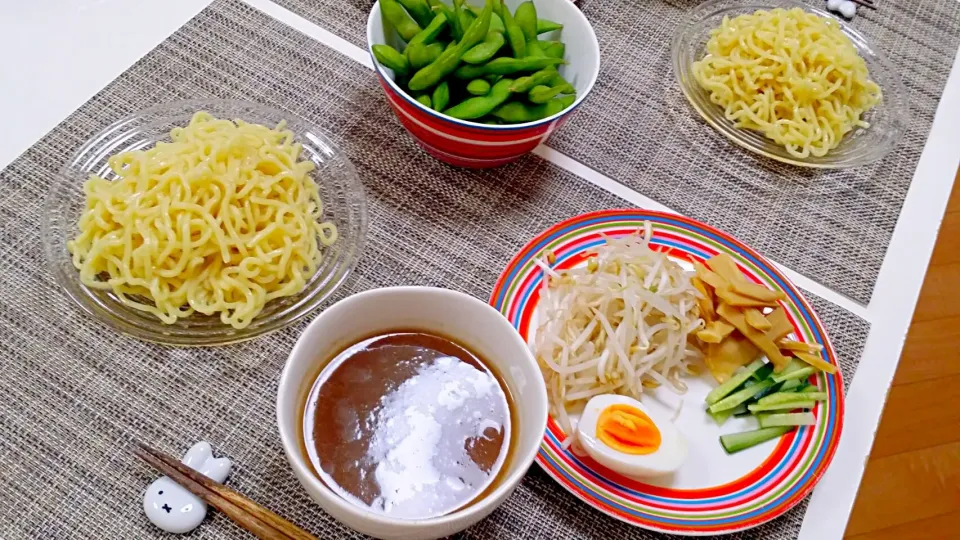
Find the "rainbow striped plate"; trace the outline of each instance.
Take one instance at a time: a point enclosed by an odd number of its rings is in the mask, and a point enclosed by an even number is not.
[[[817,423],[733,455],[726,455],[719,443],[719,434],[757,429],[754,418],[732,418],[719,428],[705,412],[704,397],[715,385],[708,375],[686,380],[689,389],[682,397],[659,387],[643,403],[670,415],[677,414],[675,423],[689,442],[689,457],[680,470],[669,477],[646,483],[624,477],[560,446],[565,434],[551,417],[536,461],[560,484],[589,505],[627,523],[662,532],[689,535],[714,535],[749,529],[781,515],[807,495],[825,471],[835,452],[842,428],[843,408],[842,382],[840,374],[829,376],[821,373],[812,380],[830,396],[814,410]],[[822,344],[824,360],[837,365],[836,357],[820,320],[795,286],[767,260],[737,240],[709,226],[680,216],[642,210],[607,210],[575,217],[550,228],[528,243],[507,266],[494,288],[490,303],[504,314],[530,343],[536,327],[535,314],[542,274],[533,262],[546,248],[555,252],[559,269],[581,265],[590,249],[604,242],[602,235],[613,236],[633,233],[647,221],[653,223],[652,245],[680,261],[702,261],[722,251],[734,257],[743,272],[753,281],[787,293],[788,301],[781,302],[795,328],[793,339]]]

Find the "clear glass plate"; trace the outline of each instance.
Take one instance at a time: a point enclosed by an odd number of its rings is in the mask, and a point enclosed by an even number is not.
[[[119,331],[147,341],[184,346],[215,345],[242,341],[280,329],[300,319],[320,306],[345,280],[354,268],[364,243],[367,226],[367,211],[363,188],[351,163],[319,128],[291,113],[249,102],[221,100],[189,100],[155,106],[125,117],[89,139],[54,178],[45,203],[42,237],[48,266],[56,281],[73,301],[94,318]],[[312,161],[317,168],[310,174],[318,185],[324,208],[324,218],[333,221],[338,229],[338,239],[333,245],[324,249],[321,265],[298,295],[270,301],[248,327],[239,330],[220,321],[219,317],[196,314],[172,324],[165,324],[153,315],[126,306],[110,291],[89,288],[82,283],[66,246],[68,241],[79,233],[78,222],[86,203],[82,184],[92,173],[109,179],[116,177],[108,167],[108,157],[121,152],[151,147],[160,141],[168,141],[171,128],[188,124],[193,114],[204,110],[219,118],[239,119],[272,127],[284,120],[303,148],[300,158]]]
[[[866,62],[871,77],[881,88],[883,95],[882,102],[862,116],[870,125],[869,129],[857,128],[845,136],[838,146],[822,157],[797,158],[788,153],[785,148],[768,139],[758,132],[735,127],[733,122],[725,118],[724,110],[710,101],[709,93],[698,85],[692,73],[692,64],[706,55],[706,45],[711,30],[719,26],[725,16],[732,18],[760,10],[800,8],[823,17],[836,18],[828,12],[791,0],[710,0],[692,9],[686,20],[680,27],[674,37],[672,47],[673,68],[682,91],[693,107],[707,122],[734,143],[750,151],[782,162],[805,167],[824,168],[842,168],[864,165],[881,159],[899,143],[906,128],[907,114],[906,92],[894,68],[863,36],[844,21],[839,21],[842,31],[848,36],[860,55]]]

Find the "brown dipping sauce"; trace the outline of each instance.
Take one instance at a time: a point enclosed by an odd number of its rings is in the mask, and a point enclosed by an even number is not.
[[[398,331],[369,338],[345,349],[325,366],[311,389],[304,412],[304,429],[307,451],[314,469],[325,484],[347,500],[378,513],[406,519],[422,519],[448,514],[472,503],[492,487],[506,460],[510,449],[511,406],[505,386],[477,355],[447,338],[419,332]]]

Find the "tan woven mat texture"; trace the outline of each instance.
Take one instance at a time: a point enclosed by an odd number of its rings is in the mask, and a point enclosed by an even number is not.
[[[955,0],[880,1],[877,11],[861,8],[853,23],[898,70],[906,89],[911,116],[904,139],[888,157],[873,165],[840,171],[815,172],[757,157],[733,145],[703,122],[682,96],[671,66],[671,40],[689,10],[702,2],[695,0],[580,0],[578,4],[595,29],[601,48],[601,72],[590,96],[548,142],[552,147],[680,213],[719,227],[749,244],[768,257],[861,302],[868,303],[894,227],[929,131],[960,41],[960,3]],[[343,4],[329,0],[275,0],[279,4],[362,47],[366,47],[365,26],[372,0],[351,0]],[[811,6],[825,7],[822,0],[808,0]]]
[[[371,205],[368,243],[354,278],[338,294],[338,298],[367,288],[404,284],[445,286],[486,299],[503,265],[528,239],[559,220],[591,210],[625,206],[625,202],[533,156],[497,171],[471,172],[450,168],[421,153],[393,118],[371,71],[236,0],[218,0],[114,81],[0,173],[5,195],[0,199],[0,433],[0,536],[3,540],[84,538],[133,539],[165,537],[142,514],[142,491],[157,475],[130,454],[132,442],[141,441],[178,456],[198,440],[211,441],[217,454],[231,457],[236,464],[228,484],[323,538],[358,538],[313,504],[286,465],[275,423],[275,392],[282,364],[306,322],[246,344],[208,349],[168,349],[118,335],[81,314],[57,288],[45,268],[39,234],[42,202],[51,176],[85,140],[120,117],[153,104],[188,98],[242,98],[282,108],[325,127],[357,167]],[[607,517],[579,502],[534,466],[514,495],[493,515],[463,534],[461,538],[662,538]],[[868,328],[864,320],[811,296],[835,343],[848,380],[854,373]],[[805,504],[743,538],[795,538],[803,517]],[[248,535],[216,511],[190,538],[244,538]]]

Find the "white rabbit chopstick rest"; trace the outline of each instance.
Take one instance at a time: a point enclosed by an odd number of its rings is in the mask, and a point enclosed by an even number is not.
[[[172,533],[185,533],[194,529],[202,522],[207,512],[207,506],[205,502],[176,483],[165,475],[149,485],[144,495],[144,510],[149,520],[162,530]],[[213,458],[211,444],[204,442],[199,442],[190,448],[182,460],[183,463],[218,482],[224,482],[231,470],[232,464],[228,458]]]

